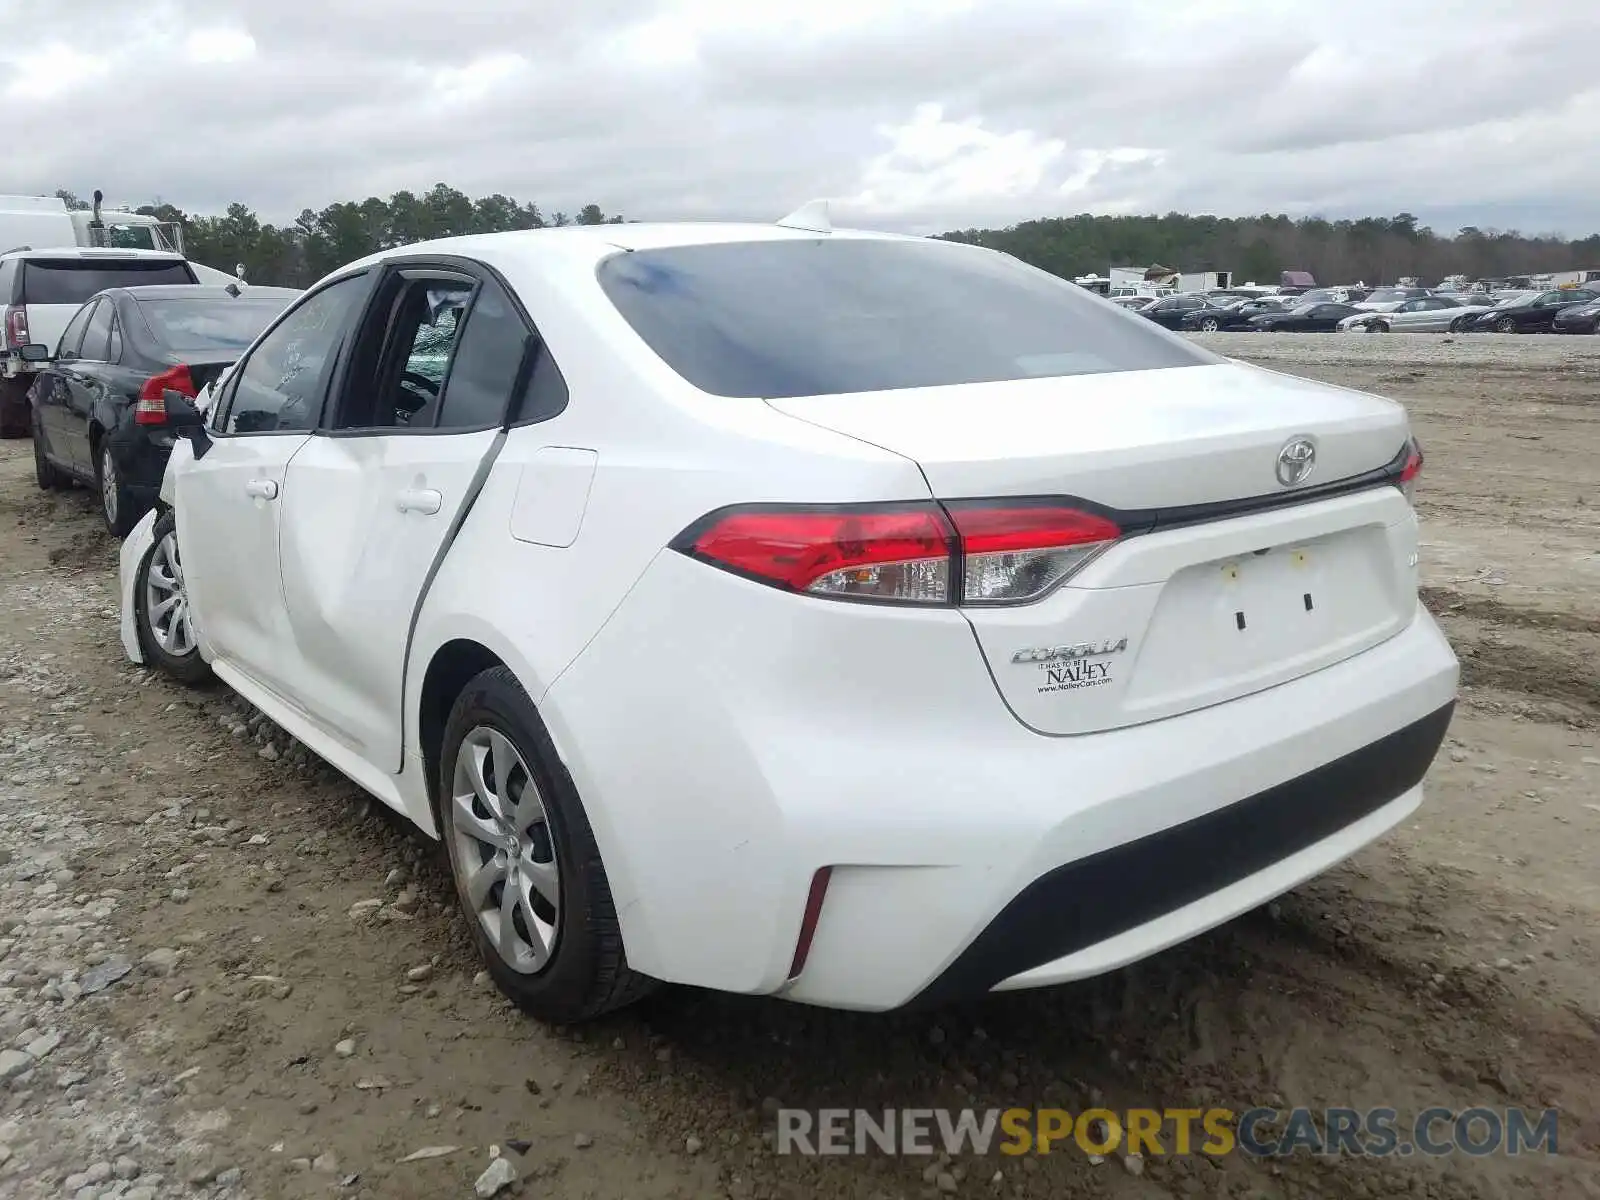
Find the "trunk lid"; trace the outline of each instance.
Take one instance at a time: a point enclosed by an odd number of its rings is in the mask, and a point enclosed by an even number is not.
[[[1402,407],[1378,397],[1237,364],[1226,364],[957,387],[770,401],[780,411],[909,457],[919,464],[935,498],[946,500],[1038,496],[1069,497],[1122,513],[1124,528],[1135,528],[1052,593],[1027,606],[964,608],[998,689],[1019,720],[1042,733],[1078,734],[1142,723],[1245,695],[1336,663],[1394,636],[1413,619],[1416,600],[1416,523],[1411,507],[1398,488],[1381,484],[1343,492],[1338,483],[1383,471],[1405,447],[1410,430]],[[1280,450],[1302,436],[1314,442],[1316,466],[1299,488],[1286,488],[1277,475]],[[1261,505],[1256,501],[1298,494],[1305,502]]]

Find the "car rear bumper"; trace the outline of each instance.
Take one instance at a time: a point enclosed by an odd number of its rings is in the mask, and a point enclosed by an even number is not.
[[[171,450],[170,435],[164,435],[167,439],[165,445],[158,445],[148,431],[125,417],[123,423],[109,434],[111,450],[124,485],[142,504],[153,504],[157,498]]]
[[[1421,605],[1404,631],[1354,658],[1259,693],[1163,720],[1097,734],[1056,738],[1029,732],[1003,706],[959,613],[885,610],[784,596],[667,553],[539,704],[600,840],[631,965],[657,978],[739,992],[778,993],[802,1002],[869,1010],[1088,976],[1153,953],[1255,906],[1339,861],[1403,818],[1420,800],[1419,782],[1443,736],[1458,681],[1455,656]],[[803,970],[789,977],[813,879],[826,866],[829,881]]]

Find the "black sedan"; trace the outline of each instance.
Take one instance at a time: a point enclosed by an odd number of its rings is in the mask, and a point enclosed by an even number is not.
[[[1517,297],[1481,314],[1467,325],[1467,331],[1511,333],[1548,332],[1553,329],[1557,315],[1565,309],[1592,304],[1600,299],[1600,290],[1592,286],[1585,289],[1561,289]]]
[[[1245,329],[1255,317],[1270,313],[1280,313],[1285,311],[1281,302],[1275,299],[1263,298],[1236,302],[1219,307],[1194,310],[1186,313],[1179,327],[1186,331],[1210,332]]]
[[[299,292],[282,288],[191,285],[107,289],[90,298],[73,317],[62,336],[53,362],[37,375],[30,391],[37,479],[41,489],[61,488],[75,481],[96,487],[107,524],[114,536],[125,536],[155,501],[174,438],[165,429],[164,392],[170,389],[192,397],[241,354]]]
[[[1558,333],[1575,333],[1600,334],[1600,301],[1566,307],[1558,311],[1553,322],[1553,330]]]
[[[1202,311],[1222,311],[1220,306],[1204,295],[1190,293],[1166,296],[1140,310],[1140,315],[1172,330],[1179,329],[1188,315]]]
[[[1247,328],[1253,331],[1268,332],[1333,332],[1341,320],[1362,311],[1353,305],[1330,302],[1300,304],[1284,312],[1261,314],[1251,319]]]

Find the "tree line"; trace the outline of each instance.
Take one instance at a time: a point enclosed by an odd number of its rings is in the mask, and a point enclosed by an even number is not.
[[[221,215],[191,215],[169,204],[143,205],[133,211],[182,224],[186,254],[192,260],[228,272],[243,263],[246,280],[265,285],[305,287],[340,266],[385,249],[441,237],[578,224],[593,225],[622,222],[623,217],[606,215],[597,204],[587,204],[575,214],[542,211],[538,205],[496,193],[475,199],[440,182],[424,194],[398,191],[386,200],[375,196],[361,201],[335,203],[317,211],[305,208],[293,222],[282,226],[266,223],[247,204],[231,203]],[[90,203],[65,190],[55,193],[72,208],[87,209]]]
[[[1465,227],[1444,236],[1421,224],[1416,216],[1403,212],[1395,216],[1332,221],[1319,217],[1293,219],[1284,215],[1235,218],[1170,213],[1164,216],[1077,216],[1032,220],[1001,229],[972,229],[943,234],[945,238],[1001,249],[1065,278],[1105,272],[1109,266],[1162,266],[1181,271],[1230,270],[1236,283],[1276,284],[1282,270],[1305,270],[1326,283],[1392,283],[1413,276],[1430,285],[1457,273],[1480,279],[1584,268],[1600,268],[1600,233],[1576,240],[1553,235],[1527,236],[1517,231]]]
[[[1003,228],[951,231],[939,237],[1001,249],[1065,278],[1103,272],[1110,266],[1164,266],[1182,271],[1229,270],[1237,282],[1276,283],[1281,270],[1310,270],[1320,281],[1383,283],[1414,275],[1430,285],[1449,275],[1464,274],[1475,279],[1600,266],[1600,234],[1574,239],[1468,226],[1451,235],[1438,234],[1404,211],[1396,216],[1331,221],[1320,217],[1292,218],[1285,215],[1230,218],[1202,215],[1096,216],[1088,214],[1031,220]],[[618,223],[624,220],[590,203],[571,216],[499,194],[476,198],[441,183],[420,195],[408,191],[305,210],[287,226],[265,223],[244,203],[230,204],[222,215],[194,215],[165,204],[145,205],[135,211],[182,223],[187,251],[193,260],[227,271],[244,263],[247,279],[256,283],[303,287],[345,263],[388,248],[437,237],[576,224]],[[58,192],[71,206],[89,207],[70,192]]]

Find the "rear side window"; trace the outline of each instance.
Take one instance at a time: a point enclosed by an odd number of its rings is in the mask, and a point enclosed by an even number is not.
[[[443,397],[439,427],[466,429],[482,428],[501,423],[516,385],[529,330],[498,283],[486,279],[468,316]]]
[[[114,305],[110,300],[102,299],[96,307],[86,328],[78,356],[84,360],[109,361],[109,349],[114,316]]]
[[[285,306],[283,302],[211,297],[193,300],[138,300],[138,310],[152,333],[165,347],[180,351],[215,351],[238,354],[248,347]]]
[[[23,262],[23,304],[57,304],[79,305],[98,292],[111,288],[195,283],[197,280],[187,262],[179,260],[128,260],[117,262],[92,259],[71,259],[53,260],[31,259]]]
[[[701,390],[721,396],[784,398],[1189,366],[1221,361],[1196,347],[1174,339],[1142,318],[1108,305],[1076,285],[996,253],[940,241],[839,238],[685,246],[618,254],[603,261],[597,275],[604,292],[645,343],[683,378]]]

